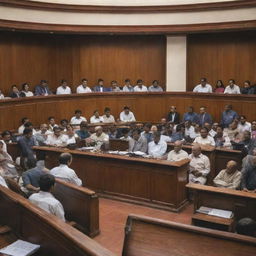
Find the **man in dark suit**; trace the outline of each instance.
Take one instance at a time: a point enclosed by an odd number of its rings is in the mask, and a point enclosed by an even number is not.
[[[46,96],[52,94],[52,93],[49,88],[46,80],[41,80],[39,86],[38,84],[35,88],[35,96]]]
[[[13,98],[17,98],[21,97],[20,92],[18,89],[16,85],[12,85],[12,90],[10,94],[10,97]]]
[[[110,89],[105,87],[104,86],[104,80],[102,79],[98,79],[98,85],[97,85],[93,88],[94,92],[105,92],[110,91]]]
[[[170,111],[167,117],[167,121],[170,122],[174,123],[175,124],[179,124],[180,118],[180,117],[179,113],[176,112],[176,108],[175,106],[171,106]]]
[[[207,107],[204,106],[200,107],[199,121],[199,124],[202,128],[205,124],[206,123],[212,124],[212,119],[211,115],[206,112],[206,108]]]

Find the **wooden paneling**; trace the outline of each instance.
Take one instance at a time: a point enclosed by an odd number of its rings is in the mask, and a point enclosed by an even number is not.
[[[93,111],[97,108],[102,115],[106,106],[110,107],[115,118],[119,118],[119,115],[125,105],[130,106],[135,115],[137,121],[154,122],[159,122],[161,118],[166,116],[169,110],[171,105],[177,106],[177,111],[182,115],[187,111],[187,106],[194,106],[196,112],[199,112],[200,106],[205,105],[209,113],[212,114],[214,120],[218,122],[221,118],[221,114],[226,104],[232,104],[235,111],[241,115],[246,115],[249,121],[256,119],[256,97],[251,95],[247,96],[233,95],[199,94],[191,93],[167,93],[102,93],[80,94],[58,96],[36,97],[19,99],[3,100],[0,101],[0,131],[8,129],[17,129],[19,127],[21,118],[27,116],[33,123],[36,126],[46,122],[49,116],[55,116],[57,122],[64,118],[70,119],[73,116],[76,109],[81,109],[84,115],[88,120],[92,115]]]
[[[226,86],[229,79],[234,79],[238,85],[243,85],[244,80],[249,80],[254,83],[256,82],[256,72],[255,74],[256,66],[256,32],[243,32],[235,33],[227,33],[196,35],[190,35],[188,38],[188,56],[187,63],[188,67],[187,84],[187,88],[190,92],[199,82],[201,77],[206,77],[211,85],[215,86],[217,80],[221,79]]]
[[[74,91],[76,87],[84,77],[89,80],[89,84],[94,86],[98,78],[103,78],[107,87],[112,80],[117,80],[122,86],[124,79],[129,78],[134,82],[139,78],[144,79],[146,84],[150,85],[153,79],[158,79],[165,88],[165,75],[166,69],[165,62],[166,50],[165,37],[161,36],[104,36],[44,35],[0,32],[0,66],[1,88],[5,95],[9,95],[11,85],[15,84],[19,86],[24,82],[31,83],[31,89],[38,84],[41,79],[45,79],[49,81],[50,88],[55,91],[61,79],[67,79]]]

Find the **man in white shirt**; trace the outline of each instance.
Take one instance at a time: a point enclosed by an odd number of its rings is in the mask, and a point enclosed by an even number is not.
[[[188,153],[186,151],[182,150],[182,141],[176,141],[174,144],[174,150],[170,151],[168,154],[167,160],[170,161],[179,161],[184,159],[188,159]]]
[[[241,94],[240,89],[240,87],[236,85],[234,80],[232,79],[229,80],[229,85],[227,86],[226,87],[224,91],[224,94]]]
[[[45,142],[46,145],[57,147],[63,147],[67,146],[67,144],[68,136],[64,134],[61,134],[61,129],[58,127],[54,127],[53,129],[53,133],[48,135],[48,136]]]
[[[136,120],[134,115],[133,112],[131,112],[129,107],[127,106],[125,106],[123,110],[120,114],[120,120],[123,122],[135,122]]]
[[[186,120],[188,121],[185,121],[185,136],[186,140],[188,140],[193,141],[196,137],[196,135],[194,125],[193,127],[190,120]]]
[[[110,108],[106,107],[104,110],[104,114],[105,113],[102,117],[103,119],[103,123],[115,123],[115,119],[113,115],[111,115],[111,111]]]
[[[139,79],[138,81],[137,79],[137,84],[134,88],[134,92],[147,92],[148,90],[146,86],[144,85],[143,84],[143,80]]]
[[[26,127],[24,126],[26,122],[27,124],[29,121],[30,120],[26,117],[23,117],[21,120],[22,125],[18,128],[18,132],[19,134],[23,134],[23,132],[25,128]]]
[[[231,160],[231,161],[228,162],[226,166],[226,169],[222,170],[214,179],[213,182],[215,186],[220,187],[228,188],[233,189],[238,189],[240,185],[241,179],[241,172],[237,170],[237,164],[236,162]]]
[[[189,182],[194,183],[196,183],[205,184],[207,180],[207,176],[210,172],[210,163],[209,158],[201,153],[201,147],[197,144],[192,147],[192,154],[189,155],[190,162],[189,167]]]
[[[246,121],[246,117],[243,115],[241,115],[239,119],[239,121],[237,129],[238,129],[240,133],[243,133],[245,131],[250,131],[251,133],[251,123],[250,123]]]
[[[80,110],[76,110],[75,112],[75,116],[72,117],[70,122],[72,126],[73,125],[81,125],[79,124],[83,121],[87,121],[85,117],[81,116],[82,115],[82,111]]]
[[[96,111],[95,109],[94,114],[90,119],[90,122],[91,124],[96,123],[102,123],[103,121],[103,117],[99,115],[99,113],[97,109]]]
[[[201,128],[200,133],[201,136],[195,138],[194,143],[194,144],[207,145],[211,146],[215,146],[215,142],[213,138],[212,137],[208,135],[208,129],[206,127],[202,127],[204,128]]]
[[[50,174],[51,174],[57,178],[61,179],[67,182],[80,186],[82,185],[82,183],[81,179],[78,178],[74,170],[68,167],[71,165],[72,161],[72,155],[69,153],[62,153],[59,158],[59,161],[60,165],[50,170]]]
[[[67,81],[65,80],[61,80],[61,84],[57,89],[56,94],[58,95],[71,94],[71,90],[69,86],[67,86]]]
[[[98,145],[100,145],[100,146],[104,143],[108,143],[109,141],[109,136],[105,133],[103,132],[103,128],[100,126],[96,126],[95,129],[95,133],[94,133],[90,136],[88,141],[91,143]]]
[[[55,182],[55,178],[53,175],[49,174],[45,174],[40,177],[39,183],[40,187],[40,191],[37,193],[32,194],[29,198],[29,201],[35,205],[49,213],[54,215],[64,221],[65,221],[65,216],[64,209],[62,205],[52,194],[52,193],[54,189]]]
[[[125,79],[125,85],[123,87],[123,92],[134,92],[134,88],[131,84],[130,79]]]
[[[92,91],[88,85],[86,84],[88,84],[88,80],[84,78],[83,80],[82,78],[82,84],[77,87],[76,91],[78,94],[81,93],[87,93],[92,92]]]
[[[167,143],[165,141],[161,140],[161,134],[158,130],[158,132],[155,132],[153,136],[153,141],[151,141],[148,145],[148,154],[153,157],[155,158],[159,158],[164,157],[162,156],[166,153],[167,147]]]
[[[52,134],[52,132],[48,130],[47,124],[41,124],[40,126],[40,130],[36,132],[34,136],[36,140],[40,146],[45,145],[45,141],[46,141],[49,134]]]
[[[193,90],[193,92],[202,93],[212,93],[212,87],[211,85],[207,83],[207,79],[205,78],[201,78],[201,83],[196,86]]]
[[[214,138],[217,133],[217,128],[219,125],[219,124],[215,122],[214,124],[213,122],[213,124],[210,131],[209,130],[209,135]]]

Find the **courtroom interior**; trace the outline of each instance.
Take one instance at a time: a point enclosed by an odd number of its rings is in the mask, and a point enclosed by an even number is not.
[[[0,255],[99,256],[256,256],[256,0],[20,0],[0,0]]]

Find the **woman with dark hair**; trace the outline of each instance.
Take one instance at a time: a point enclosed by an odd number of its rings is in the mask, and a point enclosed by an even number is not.
[[[34,96],[33,92],[29,91],[29,87],[28,83],[23,83],[22,86],[22,90],[20,94],[21,97],[29,97]]]
[[[215,89],[214,90],[215,93],[224,93],[225,88],[223,84],[222,80],[217,80]]]

